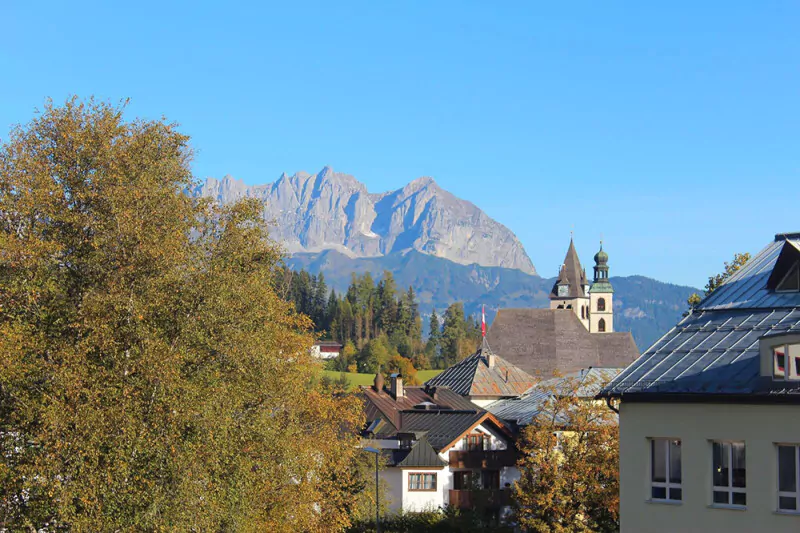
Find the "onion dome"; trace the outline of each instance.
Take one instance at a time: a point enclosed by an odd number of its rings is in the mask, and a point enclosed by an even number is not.
[[[602,241],[600,245],[600,250],[595,254],[594,259],[595,263],[599,265],[600,264],[604,264],[608,262],[608,254],[604,251],[602,245]]]

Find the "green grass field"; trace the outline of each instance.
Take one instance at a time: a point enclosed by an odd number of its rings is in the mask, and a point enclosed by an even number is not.
[[[374,374],[348,373],[344,373],[351,388],[355,388],[360,386],[371,385],[374,379]],[[421,370],[417,372],[417,377],[421,384],[442,372],[442,370]],[[340,372],[324,370],[323,374],[331,379],[338,379],[342,373]]]

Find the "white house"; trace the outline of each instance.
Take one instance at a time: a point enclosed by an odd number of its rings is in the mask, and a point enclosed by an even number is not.
[[[504,422],[445,387],[404,387],[401,376],[393,374],[389,388],[384,387],[383,378],[378,373],[373,386],[363,388],[368,425],[363,435],[364,445],[383,449],[387,465],[381,473],[389,488],[390,509],[397,511],[419,511],[439,508],[449,505],[465,508],[483,507],[503,513],[508,511],[510,486],[519,477],[512,433]]]
[[[338,357],[342,348],[342,344],[334,341],[321,341],[314,344],[311,349],[312,356],[323,359],[330,359]]]
[[[622,533],[724,531],[728,533],[763,531],[774,533],[800,531],[800,233],[779,235],[608,385],[599,396],[619,401],[620,425],[620,517]]]

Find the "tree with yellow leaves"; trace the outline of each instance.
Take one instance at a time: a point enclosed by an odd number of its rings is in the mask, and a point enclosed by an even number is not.
[[[245,202],[225,209],[184,194],[194,183],[188,166],[192,156],[187,137],[166,121],[123,120],[124,106],[71,99],[62,106],[48,105],[29,125],[17,127],[0,149],[0,529],[95,531],[337,531],[349,525],[351,466],[356,459],[361,408],[354,397],[326,394],[314,385],[320,369],[310,356],[309,321],[274,291],[275,270],[281,258],[279,247],[268,239],[257,204]]]
[[[526,531],[541,533],[608,532],[618,531],[619,484],[618,477],[619,450],[617,417],[607,406],[588,397],[585,391],[599,389],[599,385],[575,378],[554,381],[552,386],[540,385],[540,391],[546,393],[539,413],[523,431],[519,444],[520,458],[518,462],[521,477],[514,485],[516,516],[519,524]]]

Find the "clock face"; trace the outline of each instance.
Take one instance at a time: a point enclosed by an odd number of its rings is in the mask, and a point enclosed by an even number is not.
[[[564,285],[560,285],[558,288],[558,296],[563,297],[567,296],[568,294],[568,286]]]

